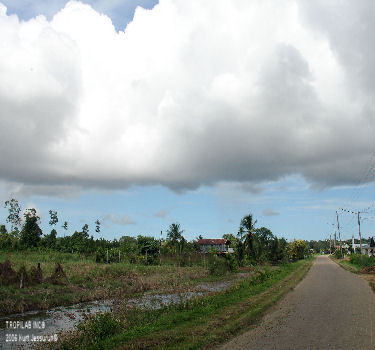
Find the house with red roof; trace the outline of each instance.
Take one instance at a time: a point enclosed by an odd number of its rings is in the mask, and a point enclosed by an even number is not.
[[[197,241],[197,243],[201,248],[201,252],[205,253],[209,250],[213,248],[214,249],[219,253],[232,253],[233,249],[228,247],[229,246],[231,242],[229,240],[225,239],[201,239]]]

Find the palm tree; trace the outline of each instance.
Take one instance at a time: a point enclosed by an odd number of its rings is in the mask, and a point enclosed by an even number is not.
[[[253,217],[252,214],[248,214],[242,218],[240,225],[240,230],[241,228],[242,232],[246,232],[245,239],[245,244],[247,248],[248,252],[248,257],[254,256],[253,255],[254,251],[253,250],[253,234],[255,229],[255,225],[257,222],[257,220],[253,221]]]
[[[179,223],[172,223],[167,231],[167,240],[169,240],[174,248],[176,254],[178,244],[183,238],[182,234],[184,231],[183,229],[182,231]]]

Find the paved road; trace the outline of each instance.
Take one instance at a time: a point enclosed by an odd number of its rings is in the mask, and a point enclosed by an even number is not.
[[[260,323],[254,328],[224,345],[223,350],[245,349],[258,350],[305,350],[326,350],[330,349],[337,350],[375,350],[375,294],[366,281],[340,267],[325,256],[319,256],[303,281],[269,312]]]

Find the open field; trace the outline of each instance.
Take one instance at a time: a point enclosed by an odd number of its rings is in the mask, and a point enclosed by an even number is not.
[[[77,254],[44,253],[25,251],[24,252],[0,253],[0,263],[9,258],[14,270],[18,271],[23,263],[28,271],[40,262],[44,278],[51,275],[55,266],[56,262],[60,262],[64,269],[70,283],[63,285],[54,285],[50,283],[44,283],[20,289],[17,285],[0,287],[0,315],[22,312],[29,310],[41,310],[60,305],[67,305],[85,301],[119,297],[124,298],[151,290],[174,291],[182,290],[196,281],[213,278],[208,276],[208,270],[199,266],[187,267],[179,267],[171,265],[154,266],[136,265],[127,263],[101,264],[95,263],[92,258],[86,258]]]
[[[6,286],[0,286],[0,315],[4,315],[32,310],[44,310],[55,306],[68,305],[86,301],[105,299],[123,299],[139,295],[145,292],[150,291],[165,293],[180,293],[192,288],[198,283],[203,281],[226,280],[234,278],[245,277],[253,272],[254,268],[240,268],[240,274],[232,273],[221,276],[210,276],[207,268],[198,265],[192,266],[180,267],[173,265],[140,265],[127,263],[97,264],[92,257],[86,258],[82,255],[56,252],[44,253],[29,251],[22,252],[0,253],[0,263],[9,258],[14,270],[18,271],[23,264],[28,272],[39,263],[43,272],[43,278],[50,276],[53,272],[56,262],[60,262],[63,267],[68,278],[70,284],[55,285],[45,282],[20,289],[18,285]]]
[[[311,266],[314,259],[310,259],[283,265],[278,268],[261,272],[240,282],[228,290],[157,310],[121,309],[112,314],[103,314],[95,317],[82,325],[79,330],[62,338],[56,348],[65,349],[141,349],[157,347],[163,349],[197,349],[214,347],[236,334],[245,331],[266,309],[277,301],[303,278]]]

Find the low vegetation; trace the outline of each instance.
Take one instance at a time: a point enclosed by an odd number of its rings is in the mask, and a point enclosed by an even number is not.
[[[361,259],[361,254],[351,254],[345,258],[332,256],[332,259],[337,262],[340,266],[349,271],[357,274],[361,277],[368,281],[369,284],[375,293],[375,257],[371,257],[363,254]]]
[[[312,263],[312,259],[281,265],[278,269],[260,271],[256,276],[246,279],[227,291],[156,310],[123,309],[115,313],[100,314],[80,325],[78,330],[65,336],[58,344],[51,345],[52,348],[63,349],[129,349],[160,348],[171,349],[176,348],[185,349],[199,349],[213,347],[237,333],[245,330],[270,306],[278,300],[306,274]]]
[[[19,271],[22,267],[29,273],[39,262],[44,277],[52,276],[57,262],[61,262],[70,284],[63,281],[58,284],[53,284],[47,280],[39,284],[24,285],[24,288],[19,288],[19,284],[0,285],[0,314],[8,314],[30,310],[47,309],[53,306],[74,304],[82,301],[86,301],[111,298],[115,298],[119,296],[126,297],[151,290],[161,290],[168,291],[172,290],[181,291],[196,281],[208,276],[208,271],[200,266],[182,267],[171,265],[165,265],[159,266],[123,263],[109,264],[97,264],[92,256],[87,258],[75,254],[51,252],[24,251],[22,252],[0,253],[0,259],[5,260],[9,259],[14,270]]]
[[[375,257],[371,257],[367,255],[363,255],[361,261],[361,254],[351,254],[349,257],[349,263],[359,268],[366,267],[370,267],[375,266]],[[362,263],[363,261],[363,265]]]
[[[151,290],[180,292],[184,290],[199,280],[209,276],[217,278],[233,273],[240,268],[257,265],[278,265],[304,258],[309,254],[308,244],[301,240],[288,243],[284,238],[279,238],[266,227],[255,228],[256,221],[250,213],[242,218],[237,235],[229,234],[222,237],[230,241],[235,254],[219,254],[215,249],[203,255],[197,242],[201,237],[188,242],[183,235],[184,231],[178,223],[172,223],[166,231],[166,238],[158,240],[153,237],[140,235],[136,237],[124,236],[118,240],[94,239],[89,230],[88,224],[84,224],[81,231],[75,231],[72,235],[68,235],[69,222],[65,221],[61,227],[64,232],[64,236],[57,237],[58,216],[56,211],[49,210],[51,231],[43,235],[40,225],[40,219],[36,210],[32,208],[25,211],[21,220],[21,209],[17,200],[13,199],[4,203],[9,213],[7,220],[11,225],[9,233],[5,225],[0,225],[0,263],[7,261],[6,266],[7,272],[0,268],[0,315],[27,311],[48,309],[55,306],[102,299],[115,299],[119,296],[125,298]],[[101,228],[100,220],[95,221],[95,231],[99,236]]]

